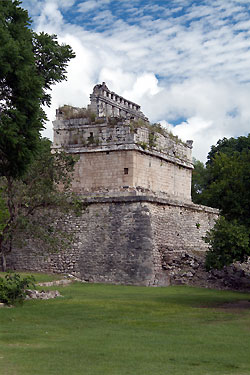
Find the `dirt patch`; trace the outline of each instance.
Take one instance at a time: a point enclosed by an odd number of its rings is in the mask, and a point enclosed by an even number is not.
[[[248,300],[242,300],[240,301],[228,302],[221,305],[217,306],[217,308],[220,308],[228,310],[243,309],[249,309],[250,311],[250,301]]]
[[[5,303],[0,303],[0,308],[11,308],[14,306],[3,304]]]
[[[226,302],[221,304],[213,305],[200,306],[200,308],[213,309],[215,309],[228,312],[238,312],[246,310],[250,310],[250,300],[238,300],[240,301]]]

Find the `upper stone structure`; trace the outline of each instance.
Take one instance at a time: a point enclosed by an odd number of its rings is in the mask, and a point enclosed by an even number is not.
[[[139,105],[118,95],[112,91],[109,90],[104,81],[102,84],[98,84],[94,87],[93,92],[90,96],[90,100],[91,104],[87,108],[94,113],[99,117],[116,117],[134,119],[141,119],[144,121],[148,122],[148,118],[141,112]]]
[[[183,142],[163,129],[160,125],[150,125],[147,119],[140,110],[139,106],[109,91],[105,84],[95,86],[88,109],[65,106],[58,109],[56,113],[56,119],[53,123],[54,127],[54,149],[63,149],[69,153],[79,155],[79,160],[76,165],[72,187],[75,192],[87,196],[96,195],[107,196],[148,194],[167,197],[175,200],[191,202],[192,150],[192,141]]]

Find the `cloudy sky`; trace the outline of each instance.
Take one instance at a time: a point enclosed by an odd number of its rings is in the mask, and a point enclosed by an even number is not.
[[[250,122],[250,0],[85,0],[23,0],[22,6],[28,10],[33,22],[33,30],[57,34],[60,42],[70,44],[78,57],[70,62],[68,70],[68,81],[55,86],[52,93],[53,101],[52,107],[47,111],[50,120],[43,135],[52,138],[52,121],[55,116],[55,110],[59,105],[68,104],[84,107],[88,104],[90,94],[94,85],[105,81],[109,89],[141,105],[143,113],[153,122],[159,122],[171,129],[184,140],[194,139],[193,157],[205,161],[211,145],[221,138],[248,134]]]

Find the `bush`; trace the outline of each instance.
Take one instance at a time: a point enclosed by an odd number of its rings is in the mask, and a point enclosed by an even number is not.
[[[249,230],[243,225],[239,224],[236,220],[230,221],[226,220],[222,215],[217,221],[213,229],[207,232],[205,239],[204,237],[205,242],[209,244],[209,250],[206,255],[206,261],[205,265],[207,270],[210,270],[212,268],[221,269],[225,266],[237,261],[244,262],[250,254],[249,234]]]
[[[28,276],[22,279],[20,275],[18,274],[7,273],[4,278],[0,277],[0,302],[4,303],[8,305],[12,305],[23,302],[26,296],[26,292],[25,290],[31,286],[35,289],[35,283],[34,285],[35,280],[34,276]]]

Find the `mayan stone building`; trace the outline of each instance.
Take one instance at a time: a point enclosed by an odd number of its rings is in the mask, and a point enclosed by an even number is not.
[[[81,109],[64,107],[58,109],[56,119],[53,123],[54,127],[54,149],[63,149],[72,154],[77,154],[79,157],[73,182],[73,190],[81,194],[108,195],[146,193],[162,195],[187,202],[191,201],[192,149],[192,141],[184,143],[162,129],[158,126],[151,126],[138,105],[110,92],[105,84],[95,86],[93,92],[90,96],[91,102],[89,106],[89,118],[83,113]]]
[[[88,281],[130,284],[154,286],[181,283],[192,284],[204,270],[202,264],[207,246],[202,239],[208,229],[212,227],[218,214],[217,210],[193,204],[191,200],[192,156],[192,141],[183,142],[157,125],[151,125],[141,110],[139,105],[120,96],[111,91],[103,84],[95,86],[90,97],[90,104],[87,109],[64,106],[57,110],[54,124],[54,135],[53,150],[62,150],[78,156],[72,188],[82,199],[86,208],[80,217],[69,216],[65,218],[65,230],[74,234],[75,240],[72,249],[52,255],[36,255],[34,249],[22,254],[18,251],[11,259],[16,268],[70,273]]]

